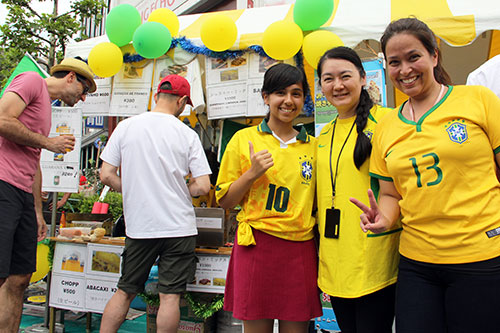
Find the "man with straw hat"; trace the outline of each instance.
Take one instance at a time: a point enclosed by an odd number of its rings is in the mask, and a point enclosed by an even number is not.
[[[0,309],[0,329],[10,332],[17,332],[21,318],[24,292],[29,283],[32,273],[36,271],[36,253],[37,241],[45,239],[47,228],[41,209],[41,191],[40,152],[42,148],[57,153],[65,153],[73,149],[75,141],[74,136],[60,136],[48,138],[51,125],[51,101],[59,99],[71,107],[81,100],[84,101],[88,92],[94,92],[96,88],[92,72],[85,62],[79,59],[67,58],[51,69],[51,77],[44,79],[36,72],[24,72],[15,77],[0,100]]]

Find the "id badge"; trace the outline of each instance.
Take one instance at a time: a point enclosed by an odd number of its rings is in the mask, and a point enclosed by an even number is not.
[[[337,239],[339,238],[340,224],[340,210],[338,209],[328,208],[330,209],[326,209],[326,213],[325,228],[324,234],[325,238],[330,238]]]

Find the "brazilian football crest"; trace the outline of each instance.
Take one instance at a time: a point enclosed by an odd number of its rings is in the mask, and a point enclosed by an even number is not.
[[[300,173],[303,180],[307,182],[310,182],[312,178],[313,174],[313,165],[311,159],[307,155],[303,155],[305,156],[299,158],[300,168]]]
[[[448,124],[444,126],[446,130],[451,141],[455,142],[456,143],[461,144],[467,140],[468,139],[467,128],[463,119],[459,119],[461,120],[455,120],[448,122]]]
[[[370,129],[365,129],[363,132],[368,138],[371,142],[372,141],[373,133],[374,132]]]

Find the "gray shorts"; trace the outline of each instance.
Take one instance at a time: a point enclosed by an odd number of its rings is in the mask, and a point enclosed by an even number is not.
[[[139,293],[143,291],[151,269],[157,258],[159,257],[158,269],[159,275],[159,281],[158,285],[160,293],[168,294],[177,293],[183,293],[186,289],[186,284],[194,280],[197,259],[195,253],[196,236],[190,236],[186,237],[167,238],[149,239],[138,239],[126,238],[124,250],[122,254],[122,274],[118,283],[118,288],[130,294]]]

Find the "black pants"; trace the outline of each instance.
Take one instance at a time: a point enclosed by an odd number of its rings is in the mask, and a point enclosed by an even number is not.
[[[391,333],[394,319],[395,303],[395,296],[396,286],[394,284],[375,292],[358,298],[347,298],[331,297],[331,302],[337,321],[342,333]]]
[[[461,332],[468,333],[476,332],[485,333],[495,333],[500,332],[500,325],[497,320],[500,309],[500,257],[484,261],[464,264],[431,264],[414,261],[401,256],[397,286],[396,307],[396,333],[423,333],[457,333]]]

